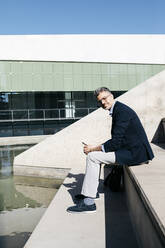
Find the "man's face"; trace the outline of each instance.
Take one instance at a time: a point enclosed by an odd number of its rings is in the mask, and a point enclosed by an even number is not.
[[[102,93],[101,91],[97,97],[98,102],[101,104],[102,108],[106,109],[104,110],[109,110],[112,106],[114,102],[114,98],[113,96],[110,92],[104,91]]]

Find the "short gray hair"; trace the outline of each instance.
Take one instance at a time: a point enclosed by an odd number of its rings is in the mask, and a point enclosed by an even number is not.
[[[97,88],[94,92],[94,95],[97,97],[100,93],[104,91],[108,92],[112,94],[110,90],[106,87],[101,87]]]

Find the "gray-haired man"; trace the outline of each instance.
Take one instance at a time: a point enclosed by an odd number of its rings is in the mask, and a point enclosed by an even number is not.
[[[96,211],[96,206],[94,200],[96,198],[99,181],[99,177],[100,167],[101,164],[112,164],[116,163],[120,165],[137,165],[147,161],[152,160],[154,156],[143,127],[136,113],[131,108],[124,104],[115,100],[112,94],[109,89],[105,87],[101,87],[95,91],[95,93],[97,100],[106,111],[107,109],[112,117],[111,139],[102,144],[98,146],[84,145],[84,152],[87,156],[86,161],[86,171],[82,187],[81,195],[83,199],[75,206],[70,207],[66,210],[69,212],[76,213],[80,213],[84,212],[87,213]]]

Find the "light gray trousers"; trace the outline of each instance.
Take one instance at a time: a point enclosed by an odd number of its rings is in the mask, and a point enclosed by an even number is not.
[[[100,151],[89,152],[86,158],[86,170],[81,193],[82,194],[89,197],[94,198],[96,197],[96,195],[99,183],[100,168],[101,164],[114,164],[116,160],[115,156],[115,152],[109,152],[107,153]]]

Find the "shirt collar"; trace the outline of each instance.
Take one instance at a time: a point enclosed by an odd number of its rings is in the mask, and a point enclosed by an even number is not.
[[[110,116],[112,116],[114,107],[116,102],[115,100],[109,112]]]

